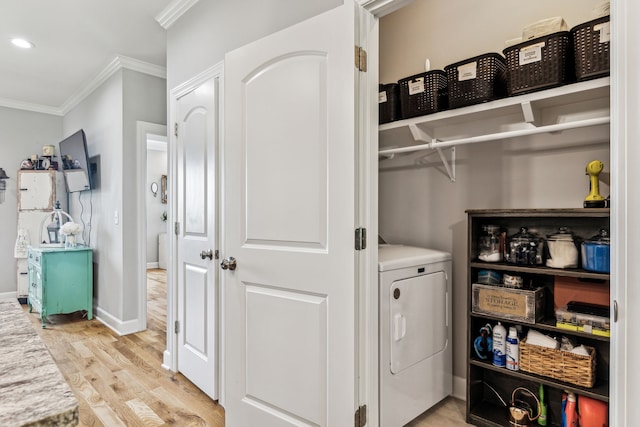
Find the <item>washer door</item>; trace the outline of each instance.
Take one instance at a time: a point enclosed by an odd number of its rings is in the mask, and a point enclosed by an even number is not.
[[[445,273],[442,271],[393,282],[390,288],[389,300],[390,314],[390,369],[393,374],[397,374],[443,350],[447,344],[447,286]]]

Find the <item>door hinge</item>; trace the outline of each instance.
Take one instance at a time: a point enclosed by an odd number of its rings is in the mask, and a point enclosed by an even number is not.
[[[367,413],[366,409],[367,409],[366,405],[362,405],[356,410],[355,415],[355,427],[363,427],[366,425],[367,419]]]
[[[174,231],[175,235],[179,235],[180,233],[180,223],[176,221],[174,224]]]
[[[360,71],[365,72],[367,71],[367,54],[365,50],[361,47],[359,46],[355,46],[355,64],[356,68]]]
[[[178,137],[178,124],[176,121],[174,124],[174,133],[175,137]]]
[[[174,323],[174,330],[175,334],[178,334],[180,331],[180,325],[178,320],[177,319]]]
[[[355,250],[362,250],[366,249],[367,243],[367,241],[366,228],[360,227],[355,230]]]

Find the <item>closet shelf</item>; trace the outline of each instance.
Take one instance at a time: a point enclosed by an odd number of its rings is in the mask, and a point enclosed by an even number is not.
[[[384,124],[379,127],[380,158],[392,158],[395,154],[426,150],[437,150],[452,180],[455,181],[455,146],[467,144],[478,143],[593,126],[604,125],[610,123],[609,106],[609,93],[610,77],[575,83],[551,89],[497,100],[489,102]],[[469,123],[486,123],[491,121],[500,123],[496,132],[458,137],[440,136]],[[575,119],[572,109],[559,112],[551,112],[573,104],[577,113],[586,113],[587,118]],[[452,148],[451,166],[449,166],[441,150],[445,148]],[[411,145],[397,146],[408,142]]]

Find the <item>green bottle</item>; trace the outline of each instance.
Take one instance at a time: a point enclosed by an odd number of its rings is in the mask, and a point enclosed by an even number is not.
[[[539,426],[547,426],[547,406],[544,402],[544,389],[543,384],[540,384],[539,389],[540,411],[540,415],[537,420]]]

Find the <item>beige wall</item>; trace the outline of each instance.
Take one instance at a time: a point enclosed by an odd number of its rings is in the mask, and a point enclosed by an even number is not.
[[[452,252],[454,259],[453,333],[454,369],[458,394],[466,374],[466,209],[497,208],[519,208],[580,207],[588,191],[588,181],[584,174],[585,164],[597,158],[605,163],[603,178],[608,181],[609,163],[609,126],[551,134],[456,147],[456,183],[451,183],[437,156],[428,156],[426,152],[397,156],[392,160],[380,161],[379,184],[379,232],[387,242],[429,247]],[[380,20],[380,81],[386,83],[424,71],[425,56],[430,58],[433,69],[441,69],[448,64],[487,52],[501,52],[507,39],[517,37],[524,25],[546,17],[563,16],[570,27],[591,19],[591,9],[601,1],[574,0],[522,2],[490,0],[486,1],[456,0],[440,1],[416,0],[410,5]],[[474,135],[480,123],[461,125],[446,131],[451,135]],[[601,189],[603,195],[608,196],[609,186],[603,183]],[[406,141],[397,141],[397,145],[406,145]]]
[[[415,0],[412,4],[380,19],[380,81],[386,83],[395,82],[400,79],[424,71],[425,58],[430,58],[431,69],[444,69],[445,66],[464,59],[489,52],[502,52],[505,41],[521,36],[523,27],[538,20],[556,16],[563,16],[569,28],[591,19],[591,11],[597,5],[601,4],[603,0],[547,0],[525,1],[503,0]]]

